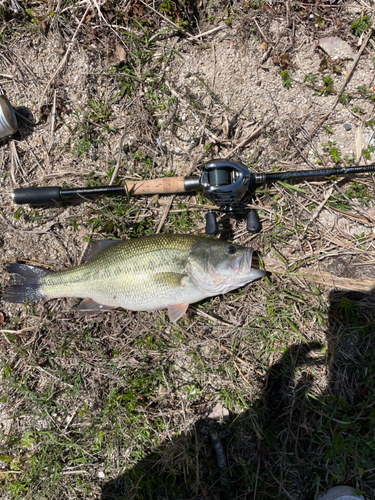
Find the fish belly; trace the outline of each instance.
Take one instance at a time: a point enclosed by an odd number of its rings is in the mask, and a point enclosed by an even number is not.
[[[50,284],[42,289],[47,298],[73,297],[80,298],[90,298],[100,304],[112,307],[119,307],[135,311],[152,311],[166,308],[171,305],[183,303],[194,303],[208,296],[196,287],[187,276],[176,273],[164,273],[155,273],[151,276],[139,273],[135,276],[120,275],[116,276],[108,276],[108,279],[84,280],[73,284],[65,283],[67,276],[58,277],[54,286]]]

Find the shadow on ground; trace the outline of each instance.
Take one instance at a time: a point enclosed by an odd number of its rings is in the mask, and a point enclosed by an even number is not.
[[[374,467],[374,435],[375,411],[373,402],[375,367],[375,293],[365,294],[355,292],[345,293],[335,292],[330,295],[329,312],[329,327],[327,331],[328,350],[318,342],[301,342],[290,347],[278,362],[273,364],[264,378],[262,396],[244,413],[230,416],[229,421],[220,423],[203,418],[196,423],[195,427],[158,447],[121,476],[106,483],[102,490],[101,500],[140,499],[287,499],[313,500],[323,492],[336,484],[347,484],[358,488],[371,498],[375,498],[375,483],[372,471]],[[215,451],[215,446],[225,454],[226,467],[219,467],[220,459]]]

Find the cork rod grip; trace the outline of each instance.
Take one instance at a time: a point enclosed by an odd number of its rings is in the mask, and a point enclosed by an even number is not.
[[[151,180],[139,181],[134,182],[132,181],[125,182],[126,186],[125,186],[128,191],[132,190],[132,195],[141,195],[164,194],[169,194],[182,193],[186,191],[184,185],[184,177],[167,177],[165,178],[160,178]]]

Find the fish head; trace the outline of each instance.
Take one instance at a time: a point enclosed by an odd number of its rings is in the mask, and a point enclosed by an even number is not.
[[[253,250],[252,248],[214,239],[202,238],[199,242],[194,245],[189,258],[189,273],[194,285],[209,296],[226,293],[264,276],[265,272],[259,269],[251,268]]]

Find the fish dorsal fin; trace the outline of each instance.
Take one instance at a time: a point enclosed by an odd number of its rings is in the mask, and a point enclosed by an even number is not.
[[[122,240],[99,240],[91,243],[85,253],[83,259],[83,261],[87,262],[91,260],[95,257],[100,253],[110,247],[119,243]]]
[[[189,304],[184,302],[185,303],[176,304],[168,306],[168,314],[171,321],[175,323],[179,319],[183,316],[188,308]]]
[[[79,305],[77,309],[79,316],[90,316],[95,315],[103,311],[108,311],[117,308],[98,303],[92,299],[90,298],[85,298]]]

